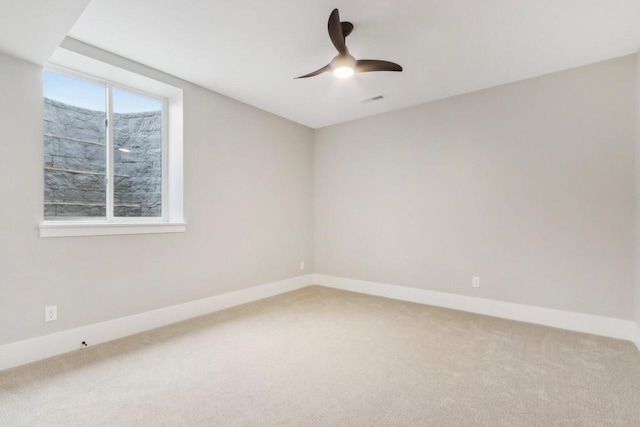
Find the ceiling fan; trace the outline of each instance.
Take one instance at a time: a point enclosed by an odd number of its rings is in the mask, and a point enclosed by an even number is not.
[[[327,72],[332,71],[335,76],[341,78],[347,78],[356,73],[379,71],[393,71],[400,72],[403,70],[401,66],[392,62],[379,60],[356,60],[349,52],[346,45],[346,37],[350,35],[354,28],[352,23],[340,21],[338,9],[334,9],[331,14],[328,21],[328,31],[332,42],[339,54],[333,58],[329,64],[317,70],[302,76],[296,77],[296,79],[312,77]]]

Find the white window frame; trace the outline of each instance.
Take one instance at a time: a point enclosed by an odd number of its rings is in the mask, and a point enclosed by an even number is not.
[[[62,67],[49,64],[45,68],[45,70],[100,86],[105,89],[106,107],[106,137],[105,146],[106,154],[105,158],[106,182],[105,218],[99,217],[45,217],[45,221],[95,221],[111,223],[144,223],[167,222],[169,217],[168,212],[169,203],[168,184],[168,157],[169,153],[168,140],[168,100],[164,98],[143,91]],[[162,155],[162,201],[161,205],[162,213],[161,217],[115,217],[114,212],[115,207],[114,198],[114,160],[115,140],[114,129],[112,125],[113,119],[113,89],[120,90],[142,96],[159,101],[162,105],[161,117]]]
[[[171,151],[170,146],[169,111],[171,110],[168,98],[160,96],[126,85],[54,64],[47,64],[45,70],[57,73],[98,85],[105,88],[106,98],[106,113],[107,121],[105,146],[106,154],[106,184],[105,217],[45,217],[39,228],[40,237],[59,237],[128,234],[171,233],[186,231],[186,225],[182,220],[182,206],[178,215],[171,215],[171,210],[175,203],[171,204],[170,179],[170,161]],[[114,163],[113,159],[115,147],[113,128],[113,89],[117,89],[157,100],[162,103],[161,121],[162,143],[162,215],[158,217],[114,217]],[[181,193],[178,201],[183,202]],[[179,216],[178,221],[172,217]],[[178,158],[182,157],[181,151]]]

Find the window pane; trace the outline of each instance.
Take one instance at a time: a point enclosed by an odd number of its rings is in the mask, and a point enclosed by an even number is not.
[[[106,108],[106,93],[104,87],[46,70],[44,74],[44,205],[45,217],[106,217],[106,134],[105,130]]]
[[[162,102],[114,88],[113,92],[114,132],[114,217],[162,217]]]

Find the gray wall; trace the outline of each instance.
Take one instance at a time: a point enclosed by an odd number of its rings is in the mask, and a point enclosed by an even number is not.
[[[629,319],[633,318],[634,137],[635,57],[626,57],[319,130],[315,134],[309,129],[153,70],[147,75],[184,88],[186,233],[170,234],[39,239],[36,228],[43,215],[42,69],[38,66],[0,54],[0,126],[4,153],[0,158],[0,302],[0,326],[2,344],[142,312],[312,272],[335,275]],[[56,304],[59,310],[58,322],[43,323],[43,307]],[[471,275],[481,275],[481,288],[470,288]],[[308,264],[305,273],[297,269],[300,260]]]
[[[633,55],[317,130],[315,140],[315,187],[314,256],[316,273],[353,278],[626,319],[634,317],[634,116],[636,59]],[[481,288],[471,288],[471,276],[481,276]]]
[[[636,106],[635,110],[636,126],[636,165],[636,184],[635,190],[636,202],[635,210],[636,220],[636,239],[635,243],[636,257],[635,265],[636,269],[635,284],[635,307],[636,333],[635,342],[640,350],[640,50],[639,50],[636,63]]]
[[[148,76],[182,88],[184,92],[184,188],[186,233],[41,239],[36,230],[43,217],[43,128],[42,67],[0,54],[0,123],[2,147],[0,168],[0,326],[0,345],[28,338],[125,316],[301,275],[313,271],[312,248],[313,132],[307,128],[185,82],[148,69]],[[42,320],[46,305],[58,305],[58,321],[46,323]],[[306,261],[307,271],[299,271],[299,261]]]

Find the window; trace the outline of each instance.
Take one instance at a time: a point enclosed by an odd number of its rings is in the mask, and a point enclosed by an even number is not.
[[[186,232],[183,216],[183,91],[180,80],[72,39],[66,39],[52,56],[43,77],[44,112],[43,219],[39,227],[39,237],[58,237]]]
[[[167,99],[123,87],[114,83],[77,74],[48,69],[44,73],[44,212],[45,220],[89,220],[109,222],[158,222],[167,220]]]

